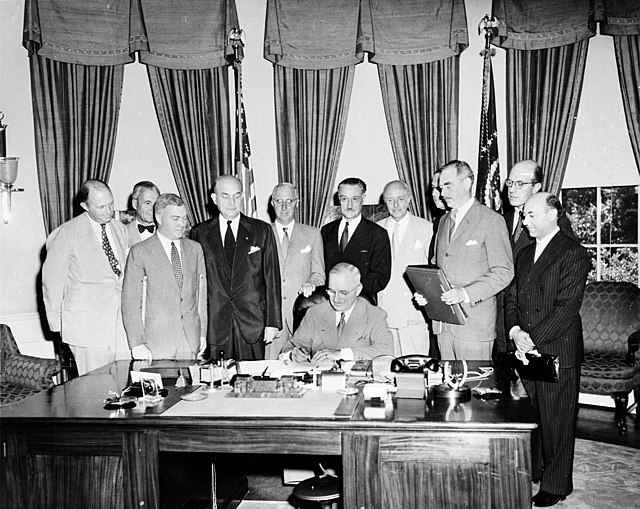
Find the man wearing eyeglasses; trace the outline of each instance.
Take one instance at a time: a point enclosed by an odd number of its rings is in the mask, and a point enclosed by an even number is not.
[[[309,308],[290,342],[291,359],[297,362],[309,361],[316,363],[328,360],[350,360],[371,359],[379,355],[393,355],[393,338],[388,326],[385,311],[372,305],[359,295],[363,287],[357,267],[347,263],[338,263],[329,272],[327,290],[329,301],[318,304]]]
[[[293,184],[285,182],[275,186],[272,193],[271,202],[276,217],[275,221],[271,224],[276,240],[280,269],[282,301],[282,329],[277,333],[273,342],[266,347],[265,355],[266,359],[277,359],[280,352],[286,345],[293,332],[293,305],[299,293],[308,298],[316,287],[325,284],[325,272],[322,242],[319,229],[299,222],[295,220],[295,213],[299,203],[299,193]]]
[[[322,226],[321,231],[324,249],[325,270],[330,271],[338,262],[346,262],[355,266],[359,269],[364,292],[377,302],[377,294],[387,286],[391,276],[391,251],[389,239],[386,230],[373,222],[362,217],[362,207],[366,194],[366,184],[360,179],[353,176],[342,181],[338,186],[338,195],[342,218]]]
[[[510,235],[514,264],[521,249],[535,242],[525,227],[523,230],[522,219],[522,211],[525,203],[532,196],[541,191],[543,178],[542,167],[535,161],[529,159],[518,162],[513,166],[505,183],[508,191],[508,200],[513,210],[509,210],[504,213],[505,221]],[[498,297],[499,308],[497,326],[496,353],[506,352],[509,348],[504,323],[503,297],[509,289],[508,286]],[[573,240],[579,242],[572,229],[571,224],[566,215],[562,214],[558,219],[558,226],[563,233]],[[511,350],[515,350],[515,346],[511,345]]]

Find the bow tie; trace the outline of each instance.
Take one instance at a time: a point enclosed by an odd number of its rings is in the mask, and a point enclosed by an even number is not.
[[[147,225],[143,225],[139,223],[138,222],[138,227],[139,233],[143,233],[146,229],[149,233],[153,234],[154,233],[155,225],[153,224]]]

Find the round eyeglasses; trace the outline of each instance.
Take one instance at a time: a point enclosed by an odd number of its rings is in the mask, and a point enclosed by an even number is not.
[[[505,181],[505,185],[509,188],[514,187],[519,190],[522,189],[523,186],[527,184],[531,184],[532,185],[536,183],[537,182],[529,181],[515,181],[508,179]]]

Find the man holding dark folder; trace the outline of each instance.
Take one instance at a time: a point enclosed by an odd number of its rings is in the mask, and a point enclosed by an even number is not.
[[[549,193],[537,193],[528,199],[524,207],[523,223],[535,243],[526,246],[518,256],[516,264],[516,279],[505,297],[505,319],[509,336],[515,343],[518,358],[524,358],[525,353],[551,354],[558,357],[560,367],[557,382],[522,380],[538,417],[542,442],[544,464],[539,492],[532,499],[534,506],[547,507],[554,505],[573,491],[572,476],[579,388],[580,366],[583,356],[583,341],[580,309],[587,276],[591,266],[586,249],[560,231],[557,220],[564,213],[557,197]],[[533,478],[539,477],[540,473],[533,471]]]
[[[509,235],[502,216],[479,202],[472,196],[474,173],[466,162],[454,160],[444,165],[440,178],[441,195],[450,210],[441,220],[437,234],[435,252],[436,264],[441,268],[453,287],[442,294],[441,300],[449,305],[460,304],[467,316],[465,323],[461,325],[434,321],[434,330],[438,335],[438,342],[442,359],[490,360],[496,329],[496,294],[508,285],[513,277],[513,263]]]

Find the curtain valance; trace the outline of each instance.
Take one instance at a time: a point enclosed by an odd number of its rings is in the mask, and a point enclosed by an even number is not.
[[[600,27],[600,33],[604,35],[621,36],[636,35],[640,35],[640,0],[601,0],[601,8],[596,11],[599,15]]]
[[[268,0],[264,48],[264,58],[281,66],[303,69],[330,69],[363,62],[365,52],[369,52],[369,59],[376,63],[399,65],[408,65],[432,62],[459,54],[468,46],[468,38],[464,0],[396,0],[392,2],[380,0],[324,0],[320,2],[295,2],[288,0]]]
[[[113,0],[109,2],[102,0],[26,0],[25,9],[23,44],[28,51],[53,60],[84,65],[114,65],[132,62],[137,51],[141,62],[159,67],[177,69],[204,69],[227,65],[227,37],[231,28],[239,28],[236,10],[235,0],[190,0],[186,2],[171,0]]]
[[[500,21],[498,35],[492,41],[494,45],[507,49],[530,50],[537,50],[567,45],[592,37],[596,32],[596,23],[591,4],[593,0],[529,0],[525,1],[511,0],[493,0],[492,7],[492,15]]]

